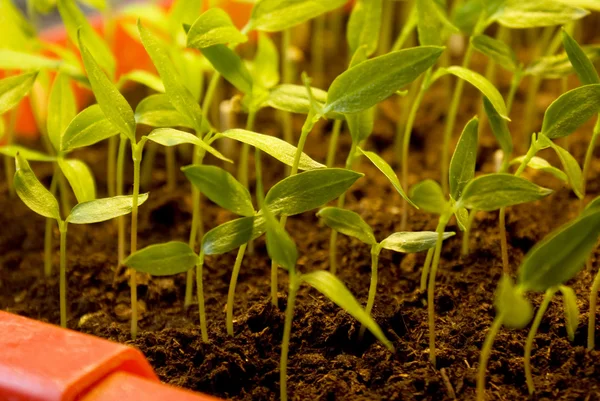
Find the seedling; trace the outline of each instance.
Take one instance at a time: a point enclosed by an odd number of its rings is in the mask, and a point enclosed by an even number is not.
[[[529,391],[534,391],[529,364],[529,355],[531,351],[532,342],[546,307],[557,288],[561,289],[569,305],[566,309],[571,333],[576,329],[576,312],[572,295],[562,285],[576,275],[581,269],[595,246],[600,234],[600,209],[593,207],[576,219],[556,230],[539,243],[529,252],[519,268],[516,285],[505,275],[497,287],[495,303],[496,315],[481,351],[477,384],[477,401],[485,400],[485,374],[494,339],[502,326],[513,329],[521,329],[527,326],[533,316],[533,308],[525,296],[528,291],[547,293],[539,310],[527,340],[525,364]]]
[[[336,207],[328,207],[318,211],[317,216],[321,218],[325,224],[337,232],[357,238],[362,242],[371,246],[371,279],[367,303],[365,311],[370,316],[375,300],[378,278],[378,262],[380,253],[382,249],[386,249],[402,253],[415,253],[424,251],[432,248],[435,246],[438,234],[434,232],[397,232],[392,234],[380,242],[377,241],[371,227],[355,212]],[[455,234],[454,232],[445,232],[442,239],[447,239]],[[364,325],[360,331],[360,338],[364,332]]]
[[[62,328],[67,326],[66,286],[66,250],[67,228],[69,223],[76,224],[90,224],[110,220],[116,217],[128,214],[133,210],[134,200],[132,196],[125,196],[99,199],[78,203],[64,220],[62,219],[58,202],[52,193],[41,184],[31,169],[26,159],[17,154],[16,158],[15,189],[17,194],[26,205],[35,212],[43,216],[57,221],[60,233],[60,277],[59,281],[60,293],[60,320]],[[139,204],[144,203],[149,195],[144,194],[139,197]]]

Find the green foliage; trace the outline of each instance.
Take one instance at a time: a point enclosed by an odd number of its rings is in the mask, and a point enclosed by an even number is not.
[[[157,92],[164,93],[165,89],[164,85],[161,79],[156,75],[147,71],[143,70],[133,70],[121,75],[117,84],[117,87],[123,87],[125,83],[129,81],[144,85],[152,89]]]
[[[197,264],[198,257],[192,249],[187,244],[177,241],[172,241],[166,243],[151,245],[137,251],[126,258],[123,262],[124,265],[137,271],[150,274],[154,276],[167,276],[185,272],[193,268]]]
[[[561,147],[553,143],[552,147],[556,152],[560,159],[563,166],[564,171],[568,177],[568,181],[576,195],[581,199],[584,197],[584,183],[582,171],[578,163],[572,155],[568,151]]]
[[[415,185],[411,188],[410,197],[415,204],[421,209],[427,212],[437,214],[444,214],[448,209],[448,203],[445,198],[442,188],[438,183],[430,179],[427,179]]]
[[[0,68],[7,70],[30,70],[53,69],[58,69],[63,63],[63,61],[39,55],[16,50],[8,49],[0,49]]]
[[[0,146],[0,154],[15,158],[17,154],[20,154],[23,159],[30,161],[48,162],[52,162],[56,161],[56,157],[48,155],[44,153],[29,149],[19,145],[9,145],[5,146]],[[0,117],[0,121],[4,121],[1,119]]]
[[[511,134],[509,130],[507,121],[499,114],[487,97],[483,96],[483,100],[484,108],[492,131],[502,150],[505,155],[510,155],[513,151],[513,146]]]
[[[109,121],[98,104],[95,104],[85,109],[78,114],[71,121],[61,136],[60,151],[66,153],[75,149],[92,145],[119,133],[118,128]]]
[[[96,195],[95,181],[92,173],[88,166],[82,161],[75,159],[70,159],[58,158],[58,164],[62,172],[68,181],[79,203],[89,201],[95,199]]]
[[[279,265],[286,269],[292,275],[294,274],[298,256],[297,248],[293,240],[271,212],[267,209],[264,210],[264,214],[266,222],[266,244],[269,257]]]
[[[503,275],[496,290],[494,304],[497,315],[502,316],[502,322],[505,327],[516,329],[522,329],[530,322],[533,316],[533,308],[530,302],[524,297],[523,292],[519,287],[514,285],[510,277]]]
[[[559,288],[562,294],[563,298],[563,305],[565,317],[565,325],[567,332],[568,337],[571,342],[573,342],[575,338],[575,332],[579,324],[579,314],[580,312],[578,307],[576,294],[572,288],[562,285]]]
[[[192,48],[201,49],[219,44],[236,44],[246,42],[248,38],[237,29],[226,12],[218,8],[212,8],[203,13],[193,24],[187,34],[187,46]]]
[[[211,146],[205,143],[203,140],[196,136],[187,132],[171,128],[157,128],[150,133],[149,135],[144,137],[146,139],[167,147],[185,144],[192,144],[201,148],[221,160],[233,163],[233,161],[227,158]]]
[[[365,46],[364,50],[367,57],[373,54],[377,49],[382,18],[383,0],[358,0],[355,4],[351,13],[346,32],[347,40],[350,47],[350,54],[354,54],[360,47]]]
[[[215,69],[217,71],[228,81],[239,90],[246,94],[252,93],[252,89],[253,83],[251,75],[240,57],[231,49],[224,45],[215,45],[202,49],[202,54],[208,59]]]
[[[519,63],[513,49],[502,41],[483,34],[470,37],[470,42],[474,48],[491,59],[496,63],[509,71],[514,72],[519,68]]]
[[[108,198],[102,198],[80,203],[74,206],[66,220],[69,224],[86,224],[97,223],[110,220],[117,217],[129,214],[133,208],[133,196],[130,195],[126,196],[116,196]],[[142,205],[148,198],[148,193],[138,195],[137,206]]]
[[[569,58],[567,53],[560,53],[562,54],[541,57],[532,62],[524,71],[524,75],[532,75],[547,79],[556,79],[565,77],[574,72],[573,66]],[[585,55],[593,62],[600,58],[600,46],[596,45],[589,45],[582,47]]]
[[[55,151],[61,152],[61,143],[63,134],[77,113],[77,108],[74,94],[72,90],[70,80],[64,75],[59,73],[56,78],[53,85],[48,102],[47,132],[51,143]]]
[[[549,162],[542,158],[537,156],[535,156],[528,162],[527,167],[528,167],[551,174],[561,181],[568,182],[568,178],[566,174],[561,170],[551,165]],[[509,163],[512,165],[520,165],[526,157],[522,156],[514,159]]]
[[[269,89],[274,87],[280,82],[279,65],[280,65],[279,56],[276,46],[267,34],[259,33],[257,49],[255,56],[251,64],[248,66],[254,83],[262,88]]]
[[[514,0],[507,0],[501,10],[496,14],[495,19],[499,23],[504,26],[515,29],[519,29],[539,27],[561,25],[584,17],[589,14],[586,10],[555,1],[551,0],[530,0],[526,1]]]
[[[479,120],[475,117],[467,123],[460,137],[450,163],[449,176],[450,192],[452,199],[456,200],[460,198],[464,187],[474,178],[477,158],[478,134]]]
[[[380,244],[381,248],[403,253],[415,253],[424,251],[434,247],[438,238],[438,234],[435,232],[422,231],[424,232],[397,232],[392,234],[383,240]],[[444,240],[456,235],[454,232],[445,232],[443,236]]]
[[[600,82],[600,78],[596,69],[584,51],[574,39],[563,29],[562,34],[564,47],[570,61],[582,84],[584,85],[599,84]]]
[[[375,107],[357,113],[347,114],[346,119],[353,143],[359,144],[367,138],[372,133],[374,125],[375,113]]]
[[[6,78],[0,80],[0,115],[1,115],[16,106],[23,97],[30,91],[37,76],[38,72],[32,72]]]
[[[549,138],[553,139],[568,136],[592,117],[600,112],[600,84],[593,84],[579,87],[567,92],[563,94],[550,105],[546,110],[543,121],[542,134]]]
[[[168,95],[164,94],[155,94],[144,98],[137,106],[135,112],[135,117],[137,124],[142,124],[158,128],[177,127],[194,128],[194,122],[178,111],[170,102]],[[202,118],[202,132],[210,130],[209,122]]]
[[[242,245],[247,243],[252,237],[254,229],[254,216],[250,216],[237,219],[220,225],[206,233],[202,240],[202,250],[205,255],[211,255],[222,254],[238,248]]]
[[[255,4],[252,10],[251,18],[248,24],[247,30],[253,29],[261,31],[273,32],[280,31],[287,29],[316,17],[326,12],[333,10],[342,6],[346,3],[346,0],[330,0],[326,1],[316,0],[261,0]]]
[[[433,0],[416,0],[416,6],[418,18],[417,28],[420,45],[444,46],[448,36],[453,33],[458,33],[458,28],[454,26],[447,16],[439,1]]]
[[[377,242],[372,229],[358,214],[352,211],[336,207],[327,207],[318,211],[317,215],[325,224],[336,231],[348,236],[354,237],[367,244],[372,245],[376,244]]]
[[[265,101],[264,106],[268,106],[276,109],[293,113],[308,114],[311,108],[307,90],[305,86],[288,84],[281,84],[272,89],[269,93],[268,97]],[[318,103],[320,107],[324,107],[327,100],[327,92],[317,88],[311,87],[311,92],[314,100]],[[343,115],[339,113],[331,112],[326,114],[327,118],[344,119]]]
[[[32,210],[36,213],[45,217],[54,219],[60,222],[60,211],[58,203],[56,199],[39,181],[30,167],[29,163],[18,153],[15,158],[16,164],[16,171],[14,179],[14,187],[19,198]]]

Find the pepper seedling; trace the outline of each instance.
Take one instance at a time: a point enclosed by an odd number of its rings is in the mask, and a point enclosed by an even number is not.
[[[366,309],[366,313],[370,316],[374,303],[376,294],[378,278],[378,268],[379,256],[382,249],[386,249],[402,253],[418,253],[433,248],[436,244],[438,234],[434,232],[422,231],[424,232],[397,232],[390,235],[378,243],[371,227],[355,212],[335,207],[328,207],[320,210],[317,214],[323,221],[328,226],[337,232],[359,239],[362,242],[371,246],[371,279]],[[455,234],[454,232],[445,232],[442,239],[447,239]],[[360,331],[360,338],[365,328],[362,327]]]
[[[551,233],[529,251],[518,270],[517,285],[505,274],[498,286],[495,297],[496,314],[481,351],[477,382],[477,401],[485,400],[485,375],[494,339],[502,326],[513,329],[523,329],[533,318],[533,308],[525,296],[528,291],[547,293],[530,332],[526,354],[530,353],[532,341],[548,302],[557,288],[564,289],[563,285],[580,271],[594,248],[600,235],[600,209],[595,205],[577,218]],[[564,301],[569,302],[570,316],[568,325],[572,325],[570,330],[574,331],[576,319],[574,317],[576,309],[573,305],[572,295],[567,295]],[[529,358],[525,358],[525,365],[529,392],[534,391]]]
[[[60,233],[60,317],[61,326],[66,327],[67,322],[66,299],[66,244],[68,224],[90,224],[110,220],[116,217],[128,214],[133,210],[133,196],[123,196],[99,199],[82,202],[75,205],[68,216],[62,220],[58,202],[52,193],[41,184],[30,167],[26,159],[16,154],[16,171],[14,179],[16,193],[29,208],[42,216],[56,220],[58,224]],[[142,194],[139,198],[139,205],[146,201],[148,194]]]

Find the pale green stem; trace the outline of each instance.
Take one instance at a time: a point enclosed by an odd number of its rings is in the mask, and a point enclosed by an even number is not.
[[[227,331],[228,335],[232,336],[234,335],[233,326],[233,310],[234,304],[235,290],[237,285],[237,281],[246,249],[247,244],[243,244],[238,250],[238,251],[233,269],[229,287],[227,302],[226,313],[226,321]]]
[[[389,51],[391,44],[393,27],[395,18],[394,8],[393,6],[394,2],[390,1],[384,1],[383,3],[381,31],[380,36],[378,54],[381,55],[385,54]]]
[[[321,15],[313,20],[313,31],[311,35],[311,48],[312,74],[315,80],[315,84],[317,87],[321,87],[324,81],[324,60],[325,56],[324,51],[325,25],[325,15]]]
[[[116,195],[123,195],[124,165],[126,145],[127,143],[125,137],[121,136],[120,138],[117,161],[116,178]],[[125,258],[125,217],[121,215],[118,219],[118,265],[121,266],[123,261]]]
[[[329,144],[328,152],[326,162],[326,166],[329,168],[333,167],[335,160],[335,156],[337,149],[337,145],[339,137],[343,123],[343,120],[335,120]]]
[[[536,110],[536,100],[538,91],[541,84],[541,76],[532,76],[528,86],[526,102],[524,112],[524,116],[523,131],[522,133],[525,147],[529,145],[530,134],[533,130],[534,119],[537,115]]]
[[[199,257],[198,262],[196,266],[196,273],[197,295],[198,300],[199,316],[201,331],[201,337],[203,342],[207,344],[208,340],[207,323],[206,318],[204,297],[203,290],[203,275],[204,255],[204,251],[201,251]]]
[[[583,174],[582,172],[584,184],[583,188],[585,193],[586,186],[592,161],[597,140],[600,133],[600,115],[599,115],[593,130],[592,138],[591,139],[586,152],[583,168]]]
[[[289,348],[289,344],[294,312],[297,291],[300,283],[298,283],[294,273],[290,274],[290,282],[288,298],[285,316],[283,339],[281,348],[280,371],[280,401],[287,401],[288,397],[287,392],[287,371]]]
[[[240,154],[240,158],[237,175],[238,179],[242,185],[246,188],[248,188],[248,169],[249,149],[249,145],[243,142]]]
[[[526,340],[524,358],[524,364],[527,387],[530,395],[531,395],[535,392],[535,388],[531,368],[531,355],[534,339],[537,333],[543,317],[557,289],[555,288],[551,288],[546,291],[542,302],[535,316]]]
[[[377,289],[378,277],[378,268],[379,254],[381,249],[378,243],[371,246],[371,278],[367,302],[365,310],[370,317],[373,308]],[[364,335],[367,326],[361,325],[359,332],[359,341],[361,341]]]
[[[58,186],[60,198],[61,209],[64,216],[68,216],[71,210],[71,206],[69,200],[69,186],[66,179],[61,169],[57,166],[56,173],[58,182]]]
[[[476,401],[485,401],[485,378],[489,359],[491,355],[492,347],[495,339],[502,325],[503,319],[503,315],[501,314],[496,316],[492,324],[484,342],[480,355],[477,379],[477,392]]]
[[[595,277],[591,289],[589,303],[588,330],[588,342],[587,346],[588,350],[593,350],[595,347],[595,334],[597,301],[598,292],[600,289],[600,272],[598,272]]]
[[[402,49],[402,48],[416,27],[416,25],[406,23],[408,20],[412,11],[415,6],[415,1],[406,2],[407,6],[407,10],[405,14],[407,19],[404,22],[403,27],[398,37],[392,46],[391,51],[396,51]]]
[[[45,227],[44,250],[44,269],[45,277],[50,277],[52,273],[52,226],[55,220],[47,217]],[[50,192],[54,195],[56,194],[57,186],[57,180],[56,169],[51,179]]]
[[[449,219],[447,214],[440,215],[440,219],[436,231],[438,235],[432,264],[430,273],[427,291],[429,338],[429,348],[430,350],[429,359],[433,366],[436,367],[436,348],[435,341],[436,337],[435,332],[435,282],[441,255],[441,249],[443,245],[444,231]]]
[[[509,261],[508,256],[508,249],[506,227],[506,208],[504,207],[499,210],[499,227],[500,231],[501,251],[501,257],[503,269],[504,274],[510,275]]]
[[[115,196],[116,192],[116,185],[115,181],[116,175],[116,169],[117,151],[119,136],[111,136],[108,141],[107,171],[107,192],[109,197]]]
[[[425,261],[422,270],[420,282],[420,291],[424,292],[427,288],[427,281],[430,269],[431,264],[433,257],[435,248],[430,248],[427,253]]]
[[[507,115],[510,115],[511,113],[513,102],[522,79],[522,73],[520,69],[515,72],[511,81],[511,85],[507,97],[506,101],[507,111]]]
[[[469,245],[472,225],[475,218],[477,212],[474,210],[469,210],[469,213],[467,223],[465,230],[463,234],[462,243],[462,252],[461,252],[463,256],[467,256],[469,254],[470,250],[470,243]]]
[[[138,144],[132,143],[132,154],[134,170],[134,176],[132,200],[130,250],[130,254],[136,253],[137,248],[137,234],[138,212],[139,183],[140,179],[140,165],[142,157],[143,143]],[[136,274],[137,274],[136,270],[130,269],[131,304],[132,315],[131,318],[131,334],[133,339],[137,337],[138,323],[137,280]]]
[[[67,326],[67,318],[66,285],[66,248],[67,223],[59,220],[60,242],[60,269],[59,286],[60,308],[60,317],[61,327],[66,328]]]

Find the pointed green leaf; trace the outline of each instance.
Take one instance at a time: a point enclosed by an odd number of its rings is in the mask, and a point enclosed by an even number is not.
[[[474,178],[477,158],[478,136],[478,120],[476,116],[468,122],[463,131],[460,137],[450,163],[449,176],[450,191],[452,199],[456,200],[460,198],[465,185]]]
[[[14,178],[14,187],[19,198],[32,210],[36,213],[48,218],[53,218],[60,222],[60,214],[58,202],[51,192],[44,187],[37,178],[26,160],[18,154],[16,156],[16,172]]]
[[[539,242],[528,252],[518,271],[518,282],[524,289],[539,292],[543,292],[550,288],[558,286],[565,283],[573,277],[583,268],[588,257],[595,248],[600,232],[600,213],[599,209],[593,209],[554,231]]]
[[[252,239],[254,228],[254,216],[240,218],[220,225],[206,233],[202,240],[202,248],[205,255],[211,255],[222,254],[238,248]]]
[[[63,173],[70,185],[79,203],[86,202],[95,199],[96,195],[95,181],[92,173],[88,166],[82,161],[75,159],[67,159],[59,158],[58,163]]]
[[[196,266],[198,257],[192,249],[187,244],[177,241],[173,241],[165,243],[151,245],[139,250],[132,254],[123,261],[124,265],[139,272],[147,273],[153,276],[169,276],[185,272]]]
[[[383,5],[382,7],[383,0],[358,0],[353,7],[349,20],[346,34],[348,43],[350,47],[350,53],[354,54],[361,46],[365,46],[365,54],[367,57],[373,54],[377,49],[382,18]]]
[[[578,327],[579,323],[579,308],[577,302],[577,297],[573,289],[562,284],[559,288],[562,294],[563,298],[563,305],[565,317],[565,325],[568,337],[571,342],[573,342],[575,338],[575,333]]]
[[[233,161],[227,158],[211,146],[207,144],[201,139],[194,135],[187,132],[171,128],[156,128],[147,137],[147,139],[166,147],[181,145],[179,144],[192,144],[198,146],[221,160],[233,163]]]
[[[471,37],[470,41],[473,47],[496,63],[500,65],[507,70],[513,72],[518,69],[518,61],[515,53],[512,48],[500,40],[482,34]]]
[[[30,91],[37,76],[38,72],[33,72],[5,78],[0,80],[0,116],[17,105],[21,100]]]
[[[525,75],[532,75],[548,79],[556,79],[565,77],[574,72],[575,72],[567,53],[566,52],[556,55],[541,57],[530,64],[524,71]],[[582,47],[582,49],[590,61],[594,62],[600,58],[600,46],[596,45],[587,45]]]
[[[487,97],[483,96],[484,107],[492,132],[499,144],[504,154],[508,155],[512,154],[513,150],[512,136],[509,130],[507,122],[497,111]]]
[[[322,219],[325,224],[334,230],[348,236],[354,237],[367,244],[372,245],[377,243],[372,228],[355,212],[336,207],[327,207],[320,210],[317,214],[318,217]]]
[[[457,209],[454,213],[455,218],[460,231],[464,232],[465,231],[468,224],[469,214],[470,213],[474,213],[477,211],[473,211],[469,212],[466,208],[462,207]]]
[[[553,166],[546,160],[540,157],[534,156],[529,162],[526,167],[528,167],[551,174],[561,181],[568,182],[568,177],[564,172],[557,168]],[[521,156],[512,160],[510,164],[513,165],[520,165],[525,158],[525,156]]]
[[[263,210],[266,223],[266,244],[269,257],[279,265],[286,269],[290,273],[294,272],[298,257],[298,253],[296,245],[285,229],[275,217],[268,209]]]
[[[451,33],[457,33],[460,31],[449,21],[444,9],[439,2],[432,0],[417,0],[415,4],[417,9],[418,21],[417,25],[419,41],[420,45],[426,45],[443,46]]]
[[[547,109],[544,116],[542,130],[542,134],[552,139],[568,136],[586,122],[593,116],[600,112],[600,84],[593,84],[576,88],[563,94],[550,105]]]
[[[364,175],[350,170],[334,168],[326,168],[307,171],[287,178],[274,185],[267,194],[264,201],[264,205],[270,209],[275,215],[281,214],[290,216],[302,213],[319,207],[336,198],[353,185],[356,180]]]
[[[164,85],[161,79],[156,75],[150,72],[142,70],[132,70],[125,74],[121,75],[117,84],[117,87],[121,88],[125,83],[129,81],[137,83],[146,86],[151,89],[157,92],[164,93],[165,89]]]
[[[574,69],[583,85],[597,84],[600,83],[600,77],[594,65],[576,41],[563,29],[562,34],[564,48]]]
[[[509,0],[503,8],[501,12],[497,13],[496,19],[501,25],[515,29],[521,29],[539,27],[562,25],[567,23],[584,17],[589,14],[586,10],[574,7],[551,0],[530,0],[526,1],[514,0]]]
[[[0,154],[15,158],[18,153],[22,158],[23,158],[29,161],[47,162],[51,162],[56,161],[56,157],[52,156],[33,150],[24,147],[19,145],[9,145],[0,147]],[[4,121],[1,117],[0,121]]]
[[[248,24],[248,28],[262,31],[273,32],[282,31],[309,20],[327,12],[343,6],[348,0],[329,0],[325,1],[319,0],[261,0],[255,4],[252,10],[251,18]]]
[[[507,174],[498,174],[484,175],[476,178],[470,181],[463,190],[462,196],[459,201],[460,205],[470,209],[486,211],[491,211],[506,207],[538,200],[554,192],[549,189],[541,187],[523,178]]]
[[[108,120],[99,105],[95,104],[81,111],[70,123],[62,135],[60,149],[62,153],[66,153],[74,149],[89,146],[119,133],[118,128]]]
[[[169,29],[171,36],[176,37],[178,33],[182,33],[181,24],[192,24],[198,17],[200,12],[203,8],[203,0],[175,0],[172,5],[168,17]]]
[[[235,140],[244,143],[248,144],[270,155],[288,166],[292,166],[297,148],[278,138],[268,135],[261,134],[251,131],[240,129],[231,129],[222,133],[221,136]],[[325,166],[315,161],[303,152],[300,157],[299,170],[310,170],[324,168]]]
[[[523,295],[521,290],[513,284],[512,279],[505,275],[503,275],[496,290],[494,304],[497,314],[503,316],[502,322],[504,326],[514,329],[522,329],[530,322],[533,316],[533,308],[530,302]]]
[[[365,151],[358,147],[358,151],[368,158],[388,179],[392,185],[401,196],[410,204],[414,207],[418,209],[419,208],[408,196],[404,191],[395,173],[389,164],[381,157],[377,154],[369,151]]]
[[[430,179],[427,179],[413,186],[410,191],[410,197],[415,204],[421,209],[427,212],[437,214],[443,214],[449,207],[441,187],[438,183]]]
[[[174,108],[169,99],[168,95],[164,94],[149,95],[141,101],[136,108],[135,113],[135,118],[137,123],[147,125],[153,127],[177,127],[194,128],[194,123],[176,109]],[[207,120],[202,119],[202,124],[203,132],[210,130]]]
[[[29,70],[52,69],[57,69],[61,66],[62,62],[61,60],[51,58],[31,53],[5,48],[0,49],[0,69],[7,70]]]
[[[59,73],[54,81],[48,102],[47,132],[50,140],[56,152],[60,152],[61,148],[61,139],[63,134],[77,113],[77,108],[74,94],[72,89],[70,80],[64,75]]]
[[[413,48],[395,51],[363,62],[349,69],[337,77],[330,86],[328,93],[327,103],[324,109],[325,113],[333,111],[344,113],[354,113],[370,108],[387,98],[413,81],[435,63],[443,51],[442,47],[421,46]]]
[[[228,172],[225,170],[215,166],[203,165],[191,165],[182,168],[182,170],[189,181],[203,194],[214,203],[232,212],[242,216],[254,216],[254,209],[249,191]]]
[[[301,280],[316,289],[341,308],[352,316],[368,329],[380,341],[390,350],[394,349],[392,343],[386,338],[378,324],[366,312],[347,288],[340,280],[328,271],[318,270],[300,276]]]
[[[375,107],[357,113],[347,114],[346,119],[351,136],[352,140],[355,144],[360,144],[364,140],[368,138],[373,131],[375,115]]]
[[[568,151],[561,147],[553,143],[552,147],[556,152],[560,159],[563,166],[564,171],[568,177],[568,181],[571,187],[578,198],[583,199],[585,190],[583,176],[582,171],[578,163],[572,155]]]
[[[422,231],[424,232],[397,232],[392,234],[382,241],[381,242],[381,246],[382,248],[402,253],[415,253],[424,251],[435,247],[437,240],[438,234],[435,232]],[[455,235],[455,232],[445,232],[443,236],[444,240]]]
[[[126,215],[132,212],[133,204],[133,196],[128,195],[126,196],[118,196],[106,198],[102,198],[80,203],[74,206],[70,214],[67,219],[70,224],[89,224],[107,221],[117,217]],[[138,195],[138,206],[142,205],[148,198],[148,193]]]
[[[245,42],[249,39],[238,30],[227,13],[219,8],[212,8],[201,14],[191,27],[187,35],[187,46],[192,48],[201,49],[218,44],[236,44]]]
[[[280,78],[279,71],[279,55],[275,45],[268,35],[263,33],[259,33],[257,50],[254,59],[251,64],[250,71],[253,81],[259,86],[263,88],[268,89],[275,87],[279,82]]]
[[[224,45],[215,45],[202,49],[202,54],[208,59],[215,69],[217,71],[228,81],[239,90],[243,93],[248,94],[252,93],[252,77],[239,56],[231,49]]]
[[[283,84],[277,86],[270,91],[267,99],[265,105],[276,109],[293,113],[306,114],[310,111],[310,102],[306,87],[299,85]],[[313,100],[317,102],[323,108],[327,100],[327,92],[317,88],[311,87],[311,91],[313,96]],[[325,115],[327,118],[344,119],[343,115],[338,113],[329,113]]]

